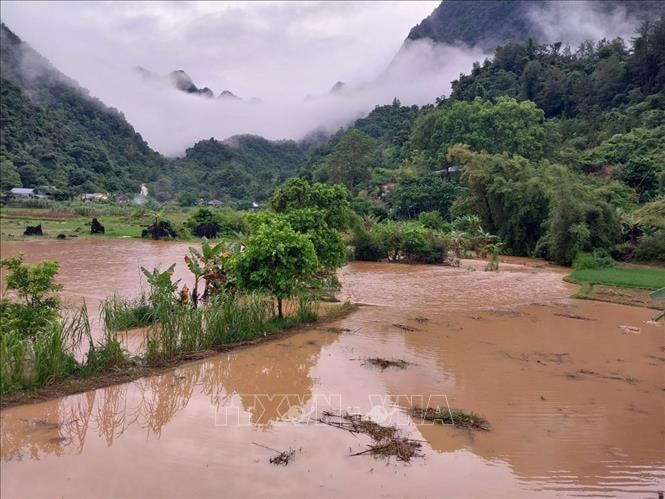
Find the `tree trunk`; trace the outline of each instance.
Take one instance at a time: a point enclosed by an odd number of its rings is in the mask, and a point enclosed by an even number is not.
[[[282,299],[281,298],[277,298],[278,308],[278,317],[280,318],[284,317],[283,316]]]

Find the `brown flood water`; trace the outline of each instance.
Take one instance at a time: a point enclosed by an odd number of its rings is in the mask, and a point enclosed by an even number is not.
[[[512,260],[497,272],[483,272],[483,263],[466,261],[461,269],[354,262],[340,271],[344,296],[368,305],[348,317],[289,337],[187,365],[167,374],[43,403],[7,409],[1,412],[0,492],[3,497],[30,496],[374,496],[448,497],[621,496],[654,497],[665,488],[665,327],[647,322],[652,310],[565,298],[576,289],[560,280],[564,272],[554,267],[535,268],[533,260]],[[186,245],[126,241],[25,243],[30,259],[49,257],[61,260],[66,293],[100,299],[116,289],[128,293],[138,285],[137,262],[180,263]],[[404,434],[423,441],[423,457],[405,463],[348,455],[365,449],[370,439],[312,421],[324,409],[341,409],[368,414],[378,422],[399,425]],[[477,412],[489,419],[492,431],[472,433],[449,426],[425,425],[408,417],[403,408],[429,401],[431,405],[444,404]],[[404,370],[381,370],[363,365],[363,359],[377,356],[403,359],[411,364]],[[280,450],[296,449],[295,460],[285,467],[269,464],[272,452],[254,443]],[[639,334],[627,333],[621,326],[638,327]],[[16,250],[18,245],[3,245],[3,253]]]

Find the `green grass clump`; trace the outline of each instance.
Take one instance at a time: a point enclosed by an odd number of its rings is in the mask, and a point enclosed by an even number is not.
[[[115,295],[103,301],[100,307],[102,320],[107,330],[112,331],[119,331],[146,326],[152,323],[154,319],[154,313],[150,304],[145,294],[135,299],[131,299],[120,297]]]
[[[415,407],[410,410],[411,415],[420,419],[433,422],[439,424],[447,424],[459,426],[472,429],[476,429],[489,431],[489,424],[486,419],[476,413],[463,411],[459,409],[437,408],[423,408]]]
[[[150,328],[146,343],[146,358],[149,363],[158,363],[186,353],[215,349],[225,345],[254,339],[268,333],[271,328],[270,321],[272,317],[272,301],[268,298],[256,295],[249,295],[241,297],[230,295],[216,295],[203,305],[195,308],[172,299],[157,299],[153,304],[155,322]]]
[[[598,284],[629,288],[637,288],[654,290],[665,286],[665,270],[638,268],[612,267],[611,268],[591,269],[582,269],[573,271],[566,279],[570,281],[581,284]]]

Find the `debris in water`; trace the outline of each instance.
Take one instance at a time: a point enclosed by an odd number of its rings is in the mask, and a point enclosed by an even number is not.
[[[419,451],[422,446],[420,442],[406,438],[397,438],[383,443],[376,443],[368,446],[366,450],[352,454],[350,456],[356,456],[368,454],[375,456],[380,456],[388,458],[394,455],[399,461],[409,462],[414,457],[421,457],[422,455]]]
[[[258,443],[252,442],[253,444],[271,451],[277,453],[277,455],[270,458],[269,461],[272,464],[278,465],[282,465],[286,466],[295,456],[295,450],[290,448],[288,451],[280,451]]]
[[[412,327],[408,326],[398,323],[394,323],[393,326],[403,330],[405,331],[414,332],[412,331],[417,331],[417,329]]]
[[[412,320],[414,320],[419,323],[425,323],[429,321],[431,319],[424,317],[416,317]]]
[[[365,450],[350,455],[355,456],[368,454],[378,457],[389,458],[393,456],[402,461],[409,462],[412,457],[422,457],[422,454],[418,452],[422,445],[418,441],[399,436],[398,428],[391,426],[384,426],[365,418],[360,414],[337,414],[325,411],[317,421],[321,423],[348,431],[355,435],[361,433],[369,436],[375,441]]]
[[[316,421],[324,424],[346,430],[353,434],[367,434],[373,439],[377,441],[396,437],[398,431],[396,427],[382,426],[375,422],[368,419],[364,419],[361,414],[350,414],[346,413],[341,415],[333,413],[328,411],[324,411],[321,418]]]
[[[333,326],[328,326],[330,327],[323,327],[319,328],[321,331],[340,334],[346,332],[355,332],[348,328],[345,328]]]
[[[394,367],[400,369],[406,368],[410,364],[406,361],[401,359],[396,359],[392,360],[376,357],[378,358],[371,358],[365,359],[363,365],[367,363],[380,368],[384,370],[390,367]]]
[[[590,321],[594,320],[594,319],[587,317],[575,314],[565,313],[555,313],[554,315],[556,316],[573,319],[579,320]]]
[[[447,424],[459,426],[466,428],[480,430],[489,431],[490,427],[488,422],[484,417],[472,412],[466,412],[460,409],[438,408],[424,408],[414,407],[410,409],[410,414],[421,419],[439,424]]]
[[[574,373],[567,373],[566,376],[572,379],[581,378],[584,376],[593,376],[599,378],[611,380],[621,381],[625,382],[629,384],[635,384],[639,382],[639,380],[633,377],[629,376],[625,377],[618,374],[606,374],[600,373],[590,370],[581,369]]]
[[[638,327],[626,325],[622,325],[619,327],[623,330],[624,334],[640,334],[642,330]]]
[[[277,456],[270,458],[270,463],[277,465],[283,465],[285,466],[289,464],[290,460],[294,458],[295,454],[295,450],[290,448],[288,451],[284,451],[280,452]]]

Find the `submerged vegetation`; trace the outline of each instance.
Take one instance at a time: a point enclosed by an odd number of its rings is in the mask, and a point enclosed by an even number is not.
[[[439,408],[423,408],[415,407],[410,409],[410,414],[415,417],[438,424],[456,425],[465,428],[488,431],[490,429],[489,424],[486,419],[476,413],[463,411],[459,409]]]

